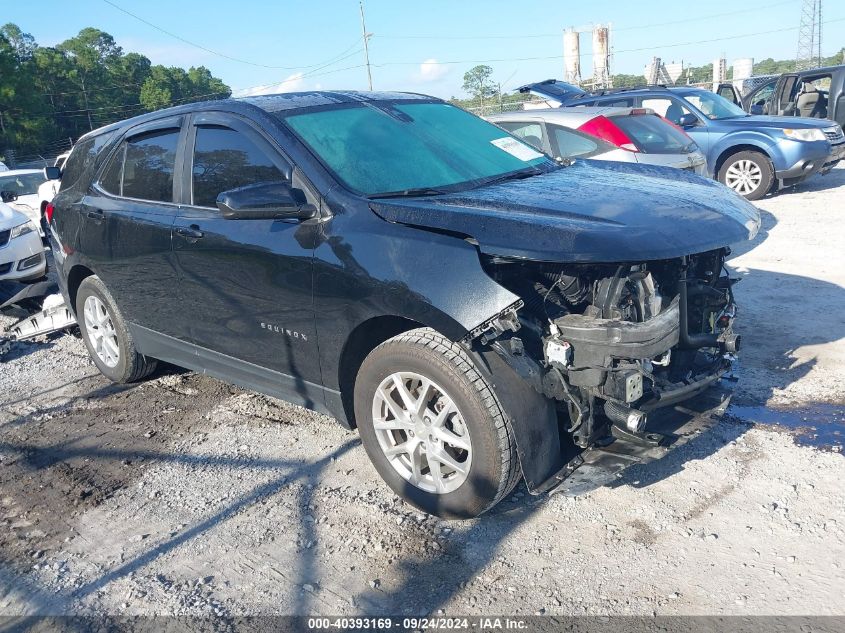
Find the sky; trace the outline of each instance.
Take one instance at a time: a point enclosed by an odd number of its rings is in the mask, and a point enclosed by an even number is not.
[[[479,62],[493,68],[493,79],[506,91],[537,80],[563,77],[563,30],[570,27],[588,31],[592,25],[611,23],[612,73],[640,74],[652,57],[699,66],[725,55],[729,63],[743,57],[787,59],[795,57],[802,0],[710,0],[706,2],[594,0],[586,2],[539,0],[524,1],[431,0],[411,3],[398,0],[364,0],[373,86],[374,90],[402,90],[426,93],[445,98],[466,96],[461,89],[464,73]],[[214,0],[44,0],[40,2],[0,1],[0,22],[13,22],[32,35],[40,45],[56,45],[89,25],[110,33],[125,52],[140,52],[156,64],[184,67],[204,65],[239,94],[320,89],[367,89],[359,0],[244,0],[221,2]],[[831,55],[845,45],[845,3],[826,1],[823,14],[822,55]],[[590,34],[581,35],[581,72],[586,78],[592,75]]]

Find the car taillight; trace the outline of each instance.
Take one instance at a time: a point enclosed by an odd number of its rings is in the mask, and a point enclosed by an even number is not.
[[[625,133],[609,119],[602,115],[600,115],[583,124],[578,129],[583,132],[598,137],[611,143],[622,149],[638,153],[639,149]]]
[[[49,224],[52,219],[54,211],[54,206],[52,203],[48,203],[45,207],[45,211],[44,215],[47,223]]]

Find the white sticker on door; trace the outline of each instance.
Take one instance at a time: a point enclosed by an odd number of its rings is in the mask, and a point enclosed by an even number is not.
[[[489,141],[492,144],[515,157],[526,162],[542,157],[543,154],[533,149],[527,145],[511,137],[505,137]]]

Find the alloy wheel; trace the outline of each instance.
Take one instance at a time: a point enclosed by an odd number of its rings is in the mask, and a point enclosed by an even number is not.
[[[385,377],[374,394],[372,411],[375,434],[381,449],[391,465],[401,477],[416,487],[429,493],[444,494],[454,491],[465,482],[471,468],[472,446],[468,428],[461,413],[450,396],[438,385],[426,377],[414,372],[398,372]]]
[[[91,344],[99,359],[109,368],[116,367],[120,359],[119,345],[115,328],[111,317],[105,305],[97,296],[91,295],[85,299],[84,308],[84,324]]]
[[[758,189],[763,179],[763,173],[760,167],[753,161],[746,159],[742,159],[731,164],[725,172],[725,184],[741,195],[746,196],[752,193]]]

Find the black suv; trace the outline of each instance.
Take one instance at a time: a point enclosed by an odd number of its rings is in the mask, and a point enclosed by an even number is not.
[[[110,379],[122,383],[146,377],[161,359],[327,413],[358,431],[378,472],[394,490],[419,508],[444,517],[474,517],[496,504],[522,476],[533,494],[549,489],[572,469],[573,453],[608,439],[614,425],[635,436],[643,433],[649,410],[695,395],[723,375],[739,342],[731,327],[735,309],[729,280],[722,268],[729,244],[753,237],[760,223],[755,208],[720,184],[672,169],[583,161],[562,166],[494,125],[435,98],[403,93],[322,92],[279,95],[187,105],[134,118],[89,133],[75,144],[48,218],[62,290],[75,312],[94,364]]]

